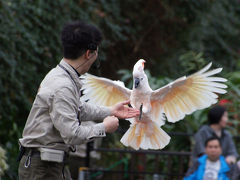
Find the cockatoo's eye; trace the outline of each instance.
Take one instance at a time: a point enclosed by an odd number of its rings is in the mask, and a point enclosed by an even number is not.
[[[142,81],[143,79],[144,78],[139,79]]]

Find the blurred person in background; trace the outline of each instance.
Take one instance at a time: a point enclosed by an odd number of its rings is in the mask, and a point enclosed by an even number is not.
[[[214,136],[209,138],[205,141],[205,154],[200,157],[199,158],[194,160],[193,164],[188,171],[184,180],[229,180],[230,178],[233,174],[229,166],[226,162],[225,158],[221,155],[222,153],[221,145],[220,140],[218,137]]]
[[[227,124],[228,120],[228,113],[225,107],[220,105],[216,105],[211,108],[208,113],[208,125],[203,125],[199,130],[194,136],[195,144],[193,148],[193,160],[194,160],[206,153],[205,152],[205,149],[204,144],[207,139],[211,137],[218,137],[220,140],[221,144],[222,154],[225,158],[228,164],[232,164],[236,163],[236,162],[238,155],[234,142],[231,135],[225,128]]]

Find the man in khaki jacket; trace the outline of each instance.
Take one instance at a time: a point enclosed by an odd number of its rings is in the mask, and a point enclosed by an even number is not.
[[[135,109],[124,106],[130,101],[119,103],[111,108],[95,106],[80,101],[82,84],[80,75],[87,72],[98,56],[98,47],[102,38],[100,31],[94,26],[81,22],[76,22],[68,24],[63,28],[61,37],[63,48],[63,58],[59,64],[48,73],[41,83],[23,131],[23,137],[19,140],[21,147],[19,170],[19,180],[50,180],[71,179],[68,175],[64,174],[64,163],[67,155],[74,145],[79,145],[89,141],[97,137],[104,137],[106,132],[110,133],[115,131],[119,127],[118,118],[127,118],[134,117],[139,115],[139,111]],[[96,120],[104,121],[94,125],[86,126],[81,126],[81,121]]]

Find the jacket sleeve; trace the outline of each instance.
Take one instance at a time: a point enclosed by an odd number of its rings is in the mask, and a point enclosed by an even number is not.
[[[95,106],[95,105],[83,102],[82,104],[80,101],[79,113],[79,117],[80,121],[94,121],[99,120],[101,121],[108,116],[110,116],[111,112],[110,113],[110,108],[102,106]]]
[[[78,105],[75,98],[74,94],[71,90],[67,88],[63,88],[55,93],[55,94],[51,99],[51,105],[49,111],[50,116],[52,120],[54,126],[59,132],[65,143],[68,144],[76,145],[84,143],[90,140],[95,137],[104,137],[105,135],[105,129],[103,123],[99,123],[94,125],[88,126],[81,126],[78,120]]]
[[[227,156],[233,156],[237,158],[238,156],[238,155],[235,144],[234,144],[232,136],[229,134],[231,133],[227,133],[228,140],[227,138],[228,146],[227,150],[228,148]]]

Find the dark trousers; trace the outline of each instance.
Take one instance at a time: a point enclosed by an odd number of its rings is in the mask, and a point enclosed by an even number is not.
[[[69,156],[69,168],[71,175],[72,179],[74,180],[78,180],[79,172],[79,168],[81,167],[85,167],[85,158],[74,156]]]
[[[47,161],[43,161],[37,156],[32,156],[30,165],[26,169],[25,164],[27,157],[28,156],[24,155],[21,160],[20,162],[18,171],[19,179],[20,180],[71,180],[71,176],[69,172],[68,167],[63,165],[63,163],[51,162]],[[63,169],[64,171],[64,175],[65,179],[63,177]]]

